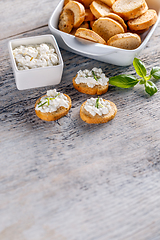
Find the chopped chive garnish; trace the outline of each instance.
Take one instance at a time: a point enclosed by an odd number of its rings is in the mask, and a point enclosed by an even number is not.
[[[98,108],[99,106],[104,107],[99,101],[99,96],[96,101],[95,107]]]
[[[37,107],[40,107],[47,103],[48,102],[45,102],[43,103],[39,106]]]
[[[59,93],[54,97],[49,99],[51,100],[55,99],[60,93]]]
[[[104,107],[101,103],[97,103],[102,107]]]
[[[99,104],[99,96],[96,101],[95,107],[98,108]]]
[[[92,69],[92,73],[93,75],[95,80],[98,81],[98,80],[93,70]]]
[[[93,70],[92,69],[92,73],[93,75],[95,80],[98,81],[99,78],[100,80],[100,77],[96,76]]]
[[[40,105],[39,105],[42,101],[41,101],[37,104],[40,106],[37,107],[40,107],[47,103],[48,103],[48,107],[49,105],[49,100],[52,100],[56,98],[60,93],[59,93],[54,97],[53,98],[47,97],[46,99],[47,101]]]
[[[49,106],[49,96],[47,99],[48,104]]]

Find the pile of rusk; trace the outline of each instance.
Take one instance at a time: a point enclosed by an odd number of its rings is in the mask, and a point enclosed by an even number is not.
[[[59,20],[58,28],[62,31],[76,36],[96,43],[107,44],[107,45],[130,50],[135,49],[141,45],[141,39],[140,35],[149,29],[157,20],[157,15],[156,11],[152,9],[148,9],[148,6],[145,0],[79,0],[73,1],[71,0],[64,0],[64,6],[60,15]]]

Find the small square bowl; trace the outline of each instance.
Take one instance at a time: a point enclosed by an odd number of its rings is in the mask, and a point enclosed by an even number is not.
[[[159,22],[160,18],[160,1],[158,0],[146,0],[147,5],[148,4],[149,9],[155,9],[158,15],[158,19],[157,21],[148,31],[141,35],[142,43],[139,47],[133,50],[127,50],[101,44],[97,43],[89,42],[88,40],[88,44],[85,40],[85,43],[79,40],[74,36],[70,34],[68,34],[59,30],[58,27],[59,16],[62,10],[64,4],[64,0],[61,0],[52,14],[49,20],[49,21],[48,25],[51,31],[54,35],[60,47],[67,50],[80,55],[100,61],[120,66],[127,66],[132,64],[134,58],[138,56],[145,47],[151,37],[157,26]]]
[[[25,38],[22,38],[9,41],[8,46],[13,70],[17,88],[20,90],[28,89],[33,88],[42,87],[46,86],[59,84],[61,80],[63,71],[63,60],[57,43],[56,40],[53,35],[49,34],[50,35],[44,35]],[[54,66],[43,67],[30,69],[26,70],[18,70],[13,54],[13,49],[21,45],[25,45],[26,46],[31,44],[33,45],[40,44],[43,43],[47,43],[53,45],[58,56],[59,62],[59,64]]]

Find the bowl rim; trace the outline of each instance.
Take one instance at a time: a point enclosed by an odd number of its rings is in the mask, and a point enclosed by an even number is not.
[[[49,68],[53,68],[62,67],[63,69],[63,65],[64,65],[62,56],[57,42],[55,38],[52,34],[44,34],[46,35],[41,35],[26,37],[19,38],[13,39],[8,42],[8,46],[11,60],[12,64],[12,68],[13,67],[15,72],[20,73],[24,73],[30,71],[28,72],[34,71],[32,72],[41,71]],[[58,56],[59,62],[59,64],[51,66],[41,67],[29,69],[19,70],[17,67],[17,63],[16,65],[15,59],[13,55],[13,49],[12,44],[16,43],[17,42],[25,41],[34,39],[38,39],[45,38],[43,37],[52,39],[52,43],[51,43],[55,49],[56,52]],[[19,46],[22,45],[27,45],[25,46],[32,44],[32,43],[25,44],[21,43],[20,42]],[[33,45],[39,44],[41,43],[33,43]],[[46,41],[42,41],[42,43],[47,43]]]

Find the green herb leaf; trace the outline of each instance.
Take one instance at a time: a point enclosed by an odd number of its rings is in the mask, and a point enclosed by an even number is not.
[[[128,88],[133,87],[139,82],[136,77],[135,77],[131,75],[127,75],[124,74],[116,76],[110,78],[109,81],[110,84],[118,87],[124,88]]]
[[[151,96],[155,94],[158,90],[155,84],[151,81],[147,81],[145,84],[145,91]]]
[[[133,65],[136,71],[139,76],[145,79],[147,73],[146,69],[144,65],[140,59],[134,58]]]
[[[142,85],[145,84],[146,81],[144,80],[140,80],[139,83],[140,84]]]
[[[146,82],[147,81],[151,79],[151,75],[147,76],[145,78]]]
[[[154,67],[151,71],[151,75],[156,79],[160,79],[160,68],[158,67]]]
[[[95,107],[98,108],[99,104],[99,95],[97,99],[96,98],[96,103]]]

